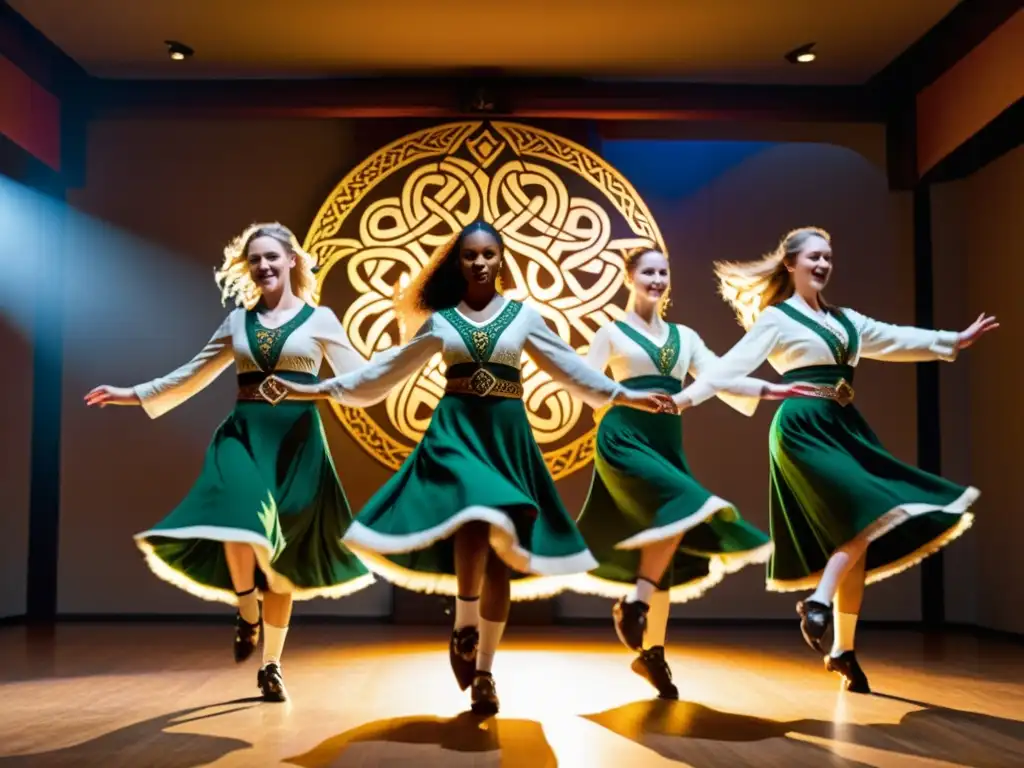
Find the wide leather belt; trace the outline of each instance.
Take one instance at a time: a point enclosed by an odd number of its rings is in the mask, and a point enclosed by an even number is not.
[[[523,386],[520,382],[509,381],[499,378],[486,369],[480,368],[471,377],[449,378],[446,385],[446,393],[475,395],[481,397],[500,397],[516,399],[522,399],[524,392]]]
[[[266,402],[275,406],[287,397],[287,390],[276,380],[272,378],[266,378],[261,382],[240,384],[237,395],[237,401],[259,401]]]
[[[815,385],[813,392],[813,396],[832,400],[845,407],[853,402],[855,394],[854,387],[844,379],[840,379],[838,383],[834,386],[826,385]]]
[[[489,363],[481,365],[462,363],[450,366],[447,373],[446,393],[473,395],[480,397],[500,397],[514,399],[522,399],[524,391],[520,378],[520,371],[514,367]]]

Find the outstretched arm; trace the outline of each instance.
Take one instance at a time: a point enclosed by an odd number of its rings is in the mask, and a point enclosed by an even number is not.
[[[140,404],[149,417],[155,419],[176,407],[205,388],[233,362],[231,323],[230,313],[202,350],[190,361],[164,376],[128,389],[105,386],[97,387],[85,396],[85,400],[88,405],[104,406],[110,404],[121,405]]]
[[[290,399],[331,399],[343,405],[354,407],[367,407],[383,401],[394,388],[425,365],[433,355],[442,350],[442,340],[432,332],[432,320],[428,320],[412,340],[405,345],[388,350],[375,356],[373,360],[334,378],[312,385],[304,385],[278,379],[279,384],[287,391]]]
[[[522,312],[529,313],[525,321],[530,323],[526,342],[527,350],[541,369],[568,389],[571,393],[596,409],[615,403],[652,411],[663,411],[672,409],[673,405],[667,395],[642,393],[623,387],[613,380],[593,368],[564,341],[548,327],[540,314],[525,306]]]
[[[323,350],[324,357],[335,376],[340,376],[356,370],[368,363],[363,357],[353,346],[344,328],[335,314],[330,308],[320,307],[317,311],[317,326],[315,330],[315,335]]]
[[[746,415],[753,415],[761,398],[769,394],[773,386],[762,380],[749,377],[770,355],[779,339],[779,331],[772,313],[765,312],[739,341],[724,355],[714,361],[707,358],[694,382],[687,387],[674,398],[678,407],[682,409],[698,405],[711,397],[723,393],[732,397],[730,405]]]
[[[849,309],[842,310],[858,330],[861,344],[861,356],[865,358],[893,362],[925,362],[938,360],[953,361],[961,349],[968,347],[983,334],[998,327],[995,318],[983,314],[967,329],[961,333],[923,329],[911,326],[900,326],[878,321]]]
[[[727,382],[728,389],[719,389],[714,393],[717,397],[731,407],[743,414],[749,416],[753,414],[763,393],[771,390],[772,386],[769,382],[756,378],[743,376]],[[688,372],[694,381],[704,378],[721,362],[721,358],[708,348],[701,337],[692,330],[692,353]],[[693,404],[684,401],[681,392],[676,404],[682,407],[689,407]],[[687,395],[687,401],[691,395]]]

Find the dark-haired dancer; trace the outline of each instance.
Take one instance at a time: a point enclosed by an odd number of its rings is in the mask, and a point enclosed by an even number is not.
[[[768,589],[776,591],[815,590],[797,605],[803,637],[814,650],[826,654],[822,639],[834,622],[834,643],[825,660],[826,668],[843,676],[849,691],[869,692],[869,683],[855,656],[854,637],[865,586],[914,566],[964,532],[973,521],[969,509],[979,496],[978,489],[962,487],[899,461],[884,449],[853,403],[854,369],[862,358],[901,362],[950,360],[999,324],[983,314],[961,334],[890,325],[826,303],[822,293],[834,269],[829,235],[821,229],[801,228],[788,234],[774,251],[755,262],[716,264],[722,295],[734,308],[747,333],[690,392],[695,403],[720,386],[735,394],[749,394],[740,380],[767,359],[786,381],[808,381],[818,385],[817,397],[785,401],[777,412],[769,436],[771,470],[770,517],[774,552],[769,566]]]
[[[415,590],[457,595],[455,621],[449,648],[451,667],[462,690],[471,687],[473,711],[483,715],[498,712],[498,697],[490,669],[508,617],[510,600],[551,595],[564,588],[567,577],[591,570],[596,564],[561,502],[528,423],[520,371],[524,351],[557,380],[597,407],[611,402],[654,410],[675,410],[671,397],[628,390],[593,370],[549,328],[535,309],[502,297],[495,282],[503,271],[504,249],[500,234],[488,224],[476,221],[440,249],[400,295],[395,308],[404,340],[416,328],[413,339],[400,348],[385,352],[363,370],[312,387],[287,385],[299,397],[328,396],[351,406],[381,401],[394,386],[420,369],[434,354],[441,353],[447,369],[447,392],[434,412],[426,433],[407,461],[360,512],[344,540],[378,573],[398,585]]]
[[[263,664],[256,679],[266,701],[284,701],[287,697],[280,664],[294,599],[344,596],[369,585],[374,579],[360,561],[340,543],[352,517],[328,451],[319,415],[313,403],[293,402],[276,404],[285,392],[274,387],[278,377],[313,383],[325,358],[337,374],[362,366],[365,361],[352,347],[332,310],[314,306],[313,258],[303,251],[290,231],[277,223],[251,226],[226,248],[222,268],[215,274],[224,300],[238,304],[196,358],[169,374],[133,388],[98,387],[85,396],[88,406],[140,405],[151,418],[160,417],[206,387],[234,362],[238,375],[238,403],[214,435],[199,478],[181,504],[157,525],[134,538],[156,576],[198,597],[238,606],[233,656],[238,663],[250,658],[260,637],[261,617],[258,593],[262,593]]]

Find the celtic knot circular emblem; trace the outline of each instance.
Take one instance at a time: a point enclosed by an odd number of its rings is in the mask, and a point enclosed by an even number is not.
[[[654,219],[631,185],[618,172],[590,150],[555,134],[516,123],[471,121],[446,124],[409,134],[374,153],[344,178],[331,193],[314,220],[303,245],[317,259],[320,302],[335,309],[355,349],[366,358],[398,344],[398,329],[391,305],[396,292],[425,264],[433,250],[474,220],[485,219],[503,234],[513,284],[501,286],[506,296],[534,306],[562,338],[579,351],[584,351],[599,327],[624,315],[624,252],[639,245],[666,249]],[[444,367],[439,354],[417,374],[392,391],[382,405],[366,410],[331,404],[337,418],[363,449],[389,468],[397,469],[423,434],[445,389]],[[587,464],[592,459],[594,430],[580,403],[524,355],[523,368],[524,400],[533,432],[556,480]]]

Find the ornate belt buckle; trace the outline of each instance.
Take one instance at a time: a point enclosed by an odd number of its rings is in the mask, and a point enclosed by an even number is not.
[[[259,394],[269,403],[273,406],[275,406],[287,397],[288,391],[280,382],[273,378],[267,378],[259,385],[258,390]]]
[[[840,405],[845,407],[854,400],[854,388],[844,379],[840,379],[836,386],[836,400]]]
[[[484,397],[491,393],[499,381],[491,372],[483,368],[479,368],[472,376],[469,383],[471,391],[480,397]]]

